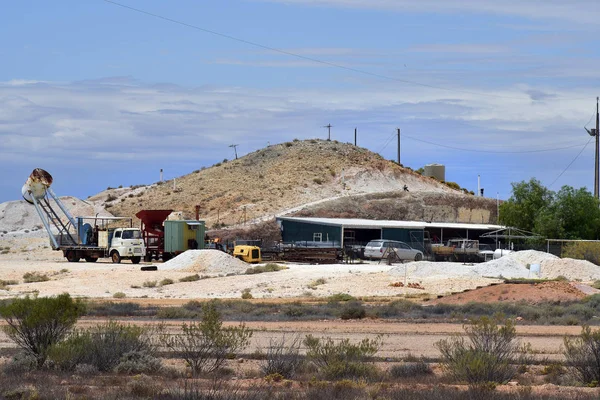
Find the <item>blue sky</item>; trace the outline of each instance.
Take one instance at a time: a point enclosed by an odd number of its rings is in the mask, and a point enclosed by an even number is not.
[[[351,143],[358,127],[358,144],[393,160],[396,156],[395,128],[402,128],[402,163],[415,169],[432,162],[446,164],[447,179],[475,191],[479,174],[487,197],[509,198],[512,183],[535,177],[555,191],[565,184],[593,189],[594,143],[583,129],[595,112],[595,99],[600,93],[600,51],[596,41],[600,30],[600,4],[596,1],[442,0],[248,0],[198,1],[118,0],[119,4],[145,11],[153,16],[102,0],[24,1],[2,3],[0,23],[0,202],[19,199],[21,186],[33,168],[45,168],[55,177],[55,193],[85,198],[110,186],[148,184],[158,180],[161,167],[167,180],[235,156],[229,145],[237,143],[240,156],[269,144],[291,140],[328,137],[323,125],[332,124],[332,139]]]

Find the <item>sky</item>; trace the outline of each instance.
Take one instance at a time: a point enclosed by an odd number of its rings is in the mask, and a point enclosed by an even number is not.
[[[583,128],[595,128],[596,96],[600,96],[600,23],[600,3],[595,0],[368,0],[224,0],[218,1],[166,0],[54,0],[25,0],[2,3],[0,20],[0,202],[20,199],[20,188],[34,168],[42,168],[54,175],[54,193],[85,198],[109,187],[149,184],[158,181],[160,168],[168,180],[236,156],[230,145],[236,144],[239,157],[269,145],[297,139],[328,138],[327,124],[331,124],[331,140],[353,143],[356,128],[358,145],[397,161],[397,127],[401,130],[401,164],[416,169],[432,162],[446,165],[446,179],[476,192],[478,174],[486,197],[505,199],[511,196],[511,183],[535,178],[554,191],[565,185],[593,189],[595,142]]]

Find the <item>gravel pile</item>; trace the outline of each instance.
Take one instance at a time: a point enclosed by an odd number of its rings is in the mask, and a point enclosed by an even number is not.
[[[473,267],[464,265],[459,263],[443,262],[437,262],[419,261],[397,266],[388,271],[389,274],[395,276],[405,276],[405,267],[407,276],[411,278],[428,278],[432,279],[447,278],[477,278],[480,276],[475,272],[473,271]]]
[[[435,262],[421,261],[398,266],[391,269],[388,274],[395,276],[404,276],[406,267],[406,272],[409,277],[425,279],[466,279],[489,278],[539,278],[536,274],[530,272],[529,266],[533,264],[541,264],[541,279],[553,279],[559,276],[563,276],[571,280],[591,281],[600,279],[600,267],[584,260],[562,259],[547,253],[531,250],[527,250],[512,253],[500,258],[483,263],[471,265],[465,265],[461,263]]]
[[[541,277],[547,279],[553,279],[562,276],[570,280],[592,281],[600,279],[600,267],[590,262],[583,260],[578,260],[566,258],[564,259],[556,258],[544,260],[541,264]]]
[[[173,270],[185,272],[201,273],[208,276],[215,276],[233,274],[241,274],[246,271],[249,265],[243,261],[233,257],[228,254],[218,250],[188,250],[163,264],[158,268],[161,270]]]

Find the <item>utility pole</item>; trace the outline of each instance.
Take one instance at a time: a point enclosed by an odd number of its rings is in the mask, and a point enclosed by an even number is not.
[[[400,153],[401,155],[400,138],[400,128],[397,128],[398,143],[397,146],[398,146],[397,153],[398,163],[399,165],[401,164],[400,160],[401,162]]]
[[[327,125],[322,127],[327,128],[328,128],[328,139],[326,140],[330,141],[330,134],[332,125],[330,124]]]
[[[596,129],[589,129],[585,128],[590,136],[595,136],[596,147],[595,148],[595,156],[594,179],[594,197],[600,200],[599,183],[600,185],[599,176],[599,160],[600,146],[599,139],[600,125],[599,102],[598,96],[597,99]]]
[[[237,148],[238,144],[233,144],[228,147],[233,147],[234,149],[235,154],[235,158],[236,160],[238,159],[237,152]]]
[[[598,154],[600,150],[600,146],[598,144],[598,138],[600,135],[600,117],[598,113],[598,97],[596,97],[596,162],[594,166],[594,174],[596,178],[594,181],[594,194],[598,200],[600,197],[600,192],[598,186],[600,185],[600,181],[598,175]]]
[[[357,128],[355,128],[354,133],[354,145],[357,146]]]

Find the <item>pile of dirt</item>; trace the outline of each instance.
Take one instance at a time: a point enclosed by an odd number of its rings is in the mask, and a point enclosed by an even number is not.
[[[180,272],[186,272],[199,273],[206,276],[222,276],[243,274],[249,267],[247,263],[219,250],[189,250],[162,264],[159,268],[161,270],[172,270]]]
[[[568,282],[562,281],[552,281],[529,284],[502,284],[466,291],[462,293],[455,294],[430,301],[428,304],[466,304],[472,302],[482,302],[486,303],[505,302],[525,302],[530,304],[534,304],[557,301],[564,302],[577,301],[582,299],[588,295]]]

